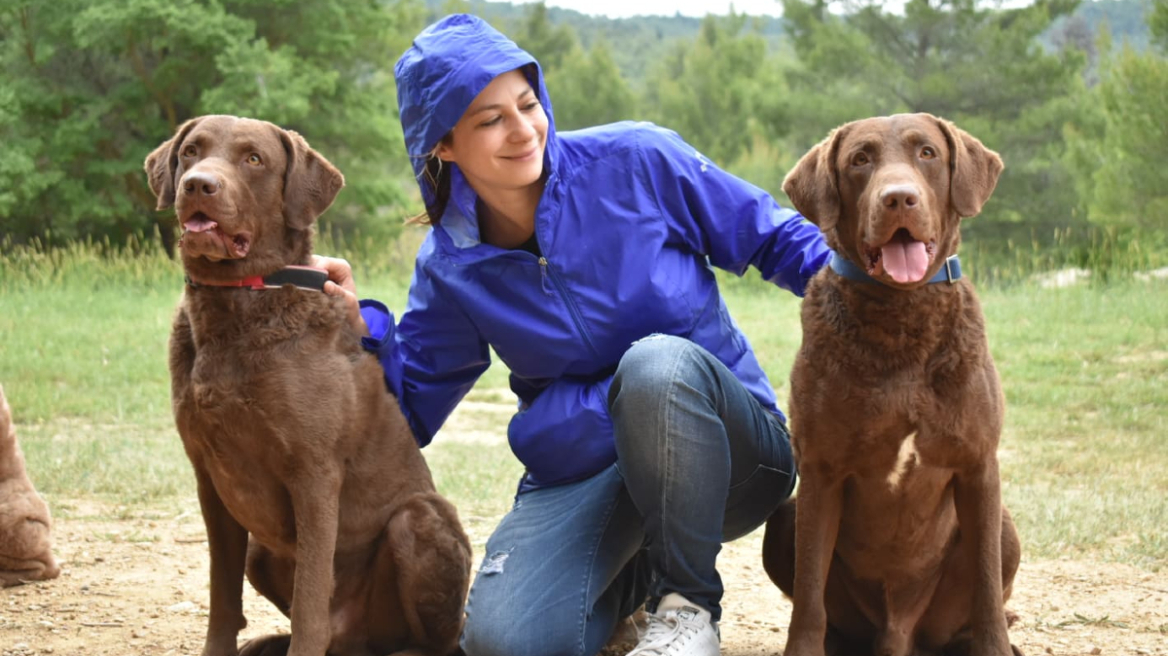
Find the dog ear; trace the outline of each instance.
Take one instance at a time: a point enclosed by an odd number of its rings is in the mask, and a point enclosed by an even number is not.
[[[201,121],[203,117],[197,117],[184,122],[178,129],[173,137],[164,142],[148,155],[145,161],[145,170],[147,174],[149,186],[157,199],[156,211],[171,208],[175,202],[175,180],[178,169],[178,149],[188,133]]]
[[[824,231],[832,230],[839,220],[841,209],[835,159],[845,126],[834,130],[822,141],[806,153],[784,179],[782,187],[796,209],[805,217]]]
[[[978,139],[944,119],[935,118],[945,136],[951,153],[950,170],[950,187],[951,205],[960,217],[971,217],[977,215],[994,190],[1004,166],[1000,156],[995,152],[985,147]]]
[[[332,203],[344,184],[343,175],[329,162],[310,147],[302,136],[292,130],[281,130],[280,135],[286,151],[288,160],[285,176],[284,197],[284,215],[286,224],[298,230],[307,229]]]

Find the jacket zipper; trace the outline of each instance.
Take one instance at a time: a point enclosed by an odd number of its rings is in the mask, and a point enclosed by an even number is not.
[[[582,337],[590,351],[595,355],[600,355],[592,341],[589,333],[584,325],[578,309],[573,300],[569,295],[565,286],[551,266],[546,257],[541,255],[538,260],[540,266],[543,286],[546,292],[546,282],[550,279],[563,300],[576,327],[578,332]]]

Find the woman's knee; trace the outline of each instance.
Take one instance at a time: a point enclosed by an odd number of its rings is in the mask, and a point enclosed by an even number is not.
[[[659,397],[682,379],[689,376],[689,369],[695,361],[700,361],[702,349],[690,340],[670,335],[652,335],[634,343],[621,358],[616,371],[609,399],[610,408],[619,397],[622,402],[643,403]]]

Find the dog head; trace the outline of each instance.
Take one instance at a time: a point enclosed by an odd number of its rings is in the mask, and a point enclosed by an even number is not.
[[[844,124],[804,155],[784,180],[783,189],[797,209],[823,231],[829,246],[874,278],[893,287],[912,288],[931,278],[958,248],[960,218],[976,216],[992,193],[1003,167],[1000,157],[971,135],[942,119],[924,113],[872,118]]]
[[[214,114],[192,119],[180,126],[176,134],[156,148],[146,159],[145,168],[159,211],[174,206],[182,230],[181,251],[184,266],[192,276],[210,281],[227,280],[266,274],[288,264],[302,264],[311,251],[311,228],[316,219],[329,207],[344,184],[343,175],[298,134],[263,121]]]

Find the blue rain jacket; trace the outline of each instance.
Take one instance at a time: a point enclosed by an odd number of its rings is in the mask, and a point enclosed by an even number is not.
[[[656,333],[687,337],[718,357],[762,404],[780,416],[772,388],[746,338],[731,317],[717,287],[711,264],[740,275],[754,265],[768,281],[801,296],[810,277],[827,261],[830,253],[817,229],[795,212],[780,207],[768,193],[721,170],[673,132],[648,123],[625,122],[557,135],[546,90],[535,60],[477,17],[456,14],[423,31],[396,65],[400,111],[408,151],[420,172],[426,154],[452,128],[475,97],[496,75],[530,64],[529,77],[550,119],[544,163],[546,186],[535,217],[535,234],[542,257],[523,250],[505,250],[480,242],[474,191],[453,164],[452,198],[439,224],[432,228],[418,254],[407,306],[396,326],[385,306],[373,300],[361,303],[372,336],[364,344],[378,356],[420,444],[427,445],[453,409],[491,363],[490,345],[511,371],[510,384],[520,403],[507,429],[510,447],[526,468],[524,489],[581,480],[617,461],[607,398],[615,367],[632,342]]]

